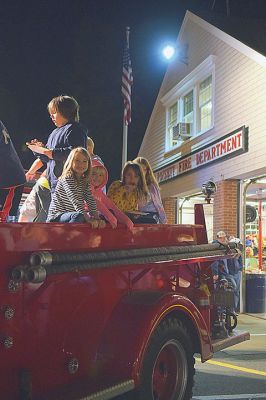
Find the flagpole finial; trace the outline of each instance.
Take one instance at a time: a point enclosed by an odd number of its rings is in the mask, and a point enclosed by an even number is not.
[[[130,28],[128,25],[126,28],[126,35],[127,45],[129,48],[129,40]]]

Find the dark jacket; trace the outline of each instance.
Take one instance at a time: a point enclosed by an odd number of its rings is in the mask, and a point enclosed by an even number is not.
[[[0,188],[9,188],[13,186],[18,186],[24,184],[26,180],[25,177],[25,173],[17,153],[15,149],[9,134],[3,123],[0,120]]]
[[[226,259],[221,259],[223,260],[218,260],[213,262],[211,265],[211,267],[213,275],[218,275],[220,279],[222,278],[226,278],[226,275],[227,277],[229,273],[228,266],[228,260]],[[217,240],[215,240],[211,243],[221,243]]]
[[[69,154],[72,149],[78,147],[82,147],[87,148],[87,130],[78,123],[76,122],[72,122],[60,127],[53,130],[48,139],[46,146],[48,149],[52,149],[53,159],[49,159],[48,157],[42,155],[38,155],[42,162],[47,163],[46,175],[50,185],[51,191],[53,193],[55,189],[58,179],[62,173],[64,164]]]
[[[243,262],[241,254],[240,256],[236,258],[228,259],[227,262],[229,273],[231,275],[235,275],[239,273],[239,271],[242,271],[243,267]]]

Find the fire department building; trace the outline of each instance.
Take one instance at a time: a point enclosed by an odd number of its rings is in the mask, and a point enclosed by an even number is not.
[[[248,234],[256,236],[258,228],[258,218],[250,224],[246,224],[245,217],[246,204],[256,207],[259,200],[263,200],[263,235],[266,236],[266,59],[265,27],[251,21],[245,21],[245,25],[229,17],[199,16],[187,11],[177,39],[177,48],[186,53],[186,59],[175,59],[168,67],[152,112],[139,153],[150,161],[161,187],[161,192],[169,223],[192,223],[194,202],[205,202],[200,188],[205,181],[212,180],[217,184],[217,190],[212,205],[205,207],[208,234],[210,242],[219,230],[243,238]]]

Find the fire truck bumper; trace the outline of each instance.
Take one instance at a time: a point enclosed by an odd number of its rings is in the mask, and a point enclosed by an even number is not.
[[[250,335],[249,332],[243,332],[233,331],[233,333],[229,336],[225,338],[221,339],[216,339],[212,341],[213,353],[215,353],[219,351],[232,346],[250,339]]]

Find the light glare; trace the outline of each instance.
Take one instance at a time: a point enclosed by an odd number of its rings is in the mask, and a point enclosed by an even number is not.
[[[174,57],[175,52],[175,48],[173,46],[167,45],[163,50],[162,52],[164,57],[168,60],[169,60]]]

